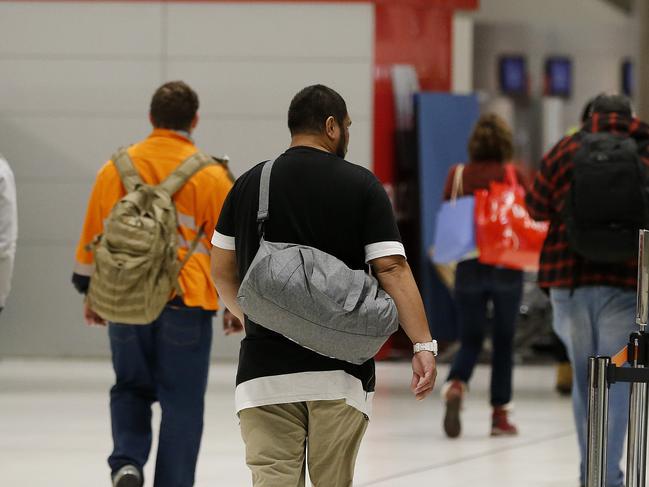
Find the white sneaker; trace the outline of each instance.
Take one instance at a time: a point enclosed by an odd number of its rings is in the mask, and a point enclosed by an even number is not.
[[[142,487],[143,483],[142,480],[142,476],[139,470],[135,466],[129,465],[125,465],[117,471],[113,477],[113,487]]]

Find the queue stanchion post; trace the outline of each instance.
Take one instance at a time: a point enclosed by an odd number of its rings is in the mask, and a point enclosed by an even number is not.
[[[610,357],[590,357],[589,362],[589,384],[588,407],[588,448],[586,482],[586,487],[605,487],[607,455],[608,415],[608,397],[609,393],[607,377],[607,373]]]
[[[649,404],[649,385],[645,382],[630,382],[630,389],[628,435],[627,440],[627,458],[626,483],[627,487],[646,487],[647,426],[649,414],[647,408]],[[646,369],[648,364],[646,327],[649,320],[649,230],[640,230],[639,236],[636,323],[639,327],[639,332],[631,335],[629,345],[628,360],[632,367],[638,369]]]

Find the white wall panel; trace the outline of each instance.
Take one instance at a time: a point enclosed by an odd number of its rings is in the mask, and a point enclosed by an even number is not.
[[[368,118],[371,112],[372,92],[364,81],[371,81],[371,62],[348,63],[342,59],[328,62],[288,61],[241,61],[195,62],[171,61],[168,66],[167,78],[172,79],[182,78],[195,88],[201,101],[201,112],[205,115],[224,115],[241,114],[285,118],[292,98],[298,91],[306,86],[319,83],[327,85],[340,92],[348,104],[348,109],[352,117]]]
[[[108,352],[106,334],[102,329],[89,328],[83,323],[82,300],[70,283],[73,249],[67,246],[49,244],[45,245],[24,245],[19,242],[11,297],[2,315],[2,330],[0,336],[0,355],[42,356],[105,356]]]
[[[160,56],[162,31],[161,26],[162,5],[155,3],[143,3],[135,5],[128,5],[124,2],[89,4],[81,5],[75,2],[48,3],[40,2],[0,2],[0,56],[12,56],[27,55],[31,57],[38,56],[68,57],[93,55],[114,57],[123,56]]]
[[[252,119],[227,120],[205,117],[200,121],[195,134],[195,139],[198,146],[214,155],[229,155],[231,162],[231,169],[234,175],[238,176],[258,163],[278,155],[286,149],[290,142],[290,137],[284,120],[279,118],[274,120]]]
[[[334,59],[347,58],[371,58],[373,46],[373,10],[370,5],[338,4],[317,5],[311,4],[282,4],[264,5],[245,2],[226,4],[170,4],[168,8],[168,54],[173,57],[183,56],[239,58],[240,57],[271,58],[275,59],[288,57],[305,58],[317,57]]]
[[[118,147],[128,145],[145,137],[152,129],[146,117],[146,111],[127,118],[120,116],[112,118],[97,117],[91,115],[84,117],[72,117],[46,113],[40,116],[24,115],[0,115],[0,150],[10,163],[20,184],[39,182],[45,183],[82,182],[89,188],[103,162],[109,159]]]
[[[20,232],[19,236],[20,244],[50,244],[76,246],[85,214],[85,205],[90,193],[90,185],[86,183],[49,183],[49,184],[39,183],[21,183],[18,195],[18,201]]]
[[[358,120],[353,122],[350,128],[350,140],[346,159],[353,163],[360,165],[369,169],[372,169],[372,144],[373,120]]]
[[[48,113],[81,113],[86,114],[147,113],[151,94],[160,83],[160,63],[156,61],[54,60],[10,59],[0,59],[0,94],[0,111]]]

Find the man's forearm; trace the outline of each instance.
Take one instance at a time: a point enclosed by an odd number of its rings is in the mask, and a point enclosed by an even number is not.
[[[381,286],[390,296],[394,301],[398,310],[401,325],[408,336],[413,343],[428,342],[432,340],[426,317],[422,299],[407,261],[378,273],[377,278]]]
[[[227,309],[231,311],[243,324],[244,321],[244,316],[242,311],[237,302],[236,297],[240,284],[237,282],[215,278],[214,281],[218,292]]]
[[[218,293],[228,309],[243,323],[244,321],[244,315],[237,302],[237,295],[240,285],[240,281],[237,268],[236,255],[234,251],[221,249],[215,246],[212,250],[211,257],[211,270],[212,278]]]

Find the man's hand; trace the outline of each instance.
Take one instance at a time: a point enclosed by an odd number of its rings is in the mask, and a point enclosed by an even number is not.
[[[417,400],[422,400],[432,391],[435,381],[437,375],[435,358],[432,352],[422,351],[413,355],[412,363],[413,375],[411,385],[411,389]]]
[[[225,308],[223,319],[223,327],[225,335],[229,335],[238,333],[243,332],[244,328],[240,320],[229,310]]]
[[[86,301],[84,303],[84,317],[85,321],[88,326],[106,326],[106,321],[90,308]]]

